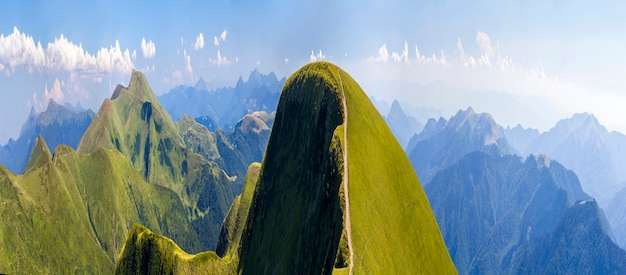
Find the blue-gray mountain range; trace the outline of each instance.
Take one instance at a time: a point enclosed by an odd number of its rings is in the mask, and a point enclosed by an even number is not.
[[[199,80],[195,86],[180,85],[157,98],[175,122],[185,114],[195,118],[203,117],[212,119],[215,124],[215,128],[221,128],[227,131],[232,131],[237,123],[244,115],[259,111],[270,113],[276,111],[279,98],[285,78],[279,80],[274,73],[262,74],[256,69],[250,73],[246,82],[241,76],[234,87],[226,87],[212,90],[208,90],[203,79]]]
[[[41,135],[46,141],[51,151],[59,144],[66,144],[76,149],[83,134],[95,116],[95,113],[91,110],[84,110],[79,104],[75,107],[69,104],[61,105],[50,99],[46,110],[37,114],[33,108],[24,124],[23,125],[19,136],[16,140],[11,139],[4,146],[0,146],[0,163],[14,173],[21,174],[26,167],[31,152],[38,136]]]

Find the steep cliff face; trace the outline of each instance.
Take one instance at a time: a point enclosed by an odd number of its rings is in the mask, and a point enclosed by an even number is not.
[[[138,227],[127,241],[117,269],[117,273],[162,271],[189,272],[203,270],[248,274],[269,273],[401,273],[451,274],[456,272],[425,194],[409,161],[381,116],[355,81],[344,70],[325,62],[307,64],[288,79],[282,92],[272,131],[262,165],[250,167],[243,195],[236,199],[224,223],[217,253],[211,252],[189,255],[177,249],[173,243]],[[137,251],[151,251],[144,255]]]

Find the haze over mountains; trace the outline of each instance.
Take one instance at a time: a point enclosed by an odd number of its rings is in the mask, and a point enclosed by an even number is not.
[[[82,132],[79,127],[89,111],[70,109],[51,102],[47,111],[28,120],[24,137],[36,135],[27,155],[24,174],[18,175],[0,166],[1,217],[6,223],[0,229],[0,236],[8,245],[0,250],[0,272],[61,273],[147,273],[211,271],[221,273],[381,273],[411,270],[429,273],[467,273],[625,273],[626,253],[613,242],[624,244],[626,223],[625,190],[619,193],[624,135],[606,131],[591,114],[580,114],[560,122],[546,133],[520,127],[502,129],[490,114],[476,112],[470,107],[449,118],[431,119],[423,126],[394,100],[383,118],[355,81],[344,70],[326,62],[308,64],[285,81],[253,71],[246,83],[241,78],[236,87],[208,91],[201,79],[195,87],[180,86],[157,99],[143,73],[133,71],[128,86],[118,85]],[[62,144],[51,151],[43,134],[69,128],[59,140],[82,137],[74,148]],[[182,111],[185,104],[197,113],[173,120],[164,105]],[[67,227],[79,232],[68,237]],[[601,196],[587,195],[589,189]]]
[[[47,109],[43,112],[37,113],[32,109],[27,121],[23,124],[20,135],[16,140],[10,139],[6,145],[0,146],[0,163],[14,173],[22,173],[26,166],[31,151],[34,145],[38,135],[42,136],[50,146],[49,150],[53,150],[57,145],[64,144],[68,145],[75,149],[77,147],[81,137],[95,116],[94,112],[90,110],[84,110],[79,104],[76,108],[68,104],[63,106],[50,99]]]
[[[525,159],[513,155],[503,156],[476,151],[467,155],[458,162],[439,172],[425,189],[428,195],[450,253],[460,274],[473,274],[486,272],[505,273],[528,273],[541,272],[603,274],[616,272],[621,273],[626,272],[626,254],[609,237],[611,233],[596,202],[583,192],[574,173],[546,156],[530,156]],[[574,205],[585,204],[591,209],[582,209]],[[569,256],[552,256],[567,252]],[[546,240],[552,240],[547,245]]]
[[[224,256],[220,259],[213,251],[193,256],[180,251],[171,241],[151,233],[144,228],[136,227],[128,240],[116,273],[141,273],[157,271],[194,272],[201,269],[229,273],[330,273],[334,271],[351,273],[406,271],[445,274],[454,273],[454,267],[447,253],[427,200],[406,157],[379,115],[360,88],[349,75],[337,67],[328,63],[314,63],[306,66],[290,77],[283,90],[266,154],[260,170],[251,166],[244,193],[233,206],[224,226],[228,229],[226,241],[241,241],[218,246]],[[249,184],[255,185],[251,200],[249,192]],[[368,174],[377,170],[377,178]],[[367,158],[375,153],[379,158]],[[230,215],[247,219],[239,220]],[[153,262],[158,265],[144,265]],[[402,232],[402,228],[412,229]]]
[[[576,172],[580,179],[583,189],[598,200],[598,204],[605,210],[612,227],[617,241],[622,247],[626,247],[626,221],[624,215],[626,207],[623,203],[621,190],[626,190],[626,149],[626,136],[618,132],[610,132],[598,122],[594,116],[586,113],[574,115],[570,118],[559,121],[552,129],[539,135],[535,130],[527,129],[522,131],[509,129],[507,135],[515,139],[522,139],[526,141],[519,145],[525,153],[545,153],[560,161],[567,167]],[[523,132],[527,133],[525,138],[521,138]]]
[[[515,154],[516,150],[511,146],[500,128],[490,115],[485,113],[479,114],[470,107],[464,111],[459,110],[455,116],[451,117],[449,121],[443,118],[438,120],[430,119],[424,127],[422,132],[413,136],[409,142],[406,152],[421,180],[427,185],[437,172],[457,161],[466,154],[476,150],[498,154]]]
[[[394,100],[390,108],[389,112],[385,118],[385,120],[392,131],[392,132],[402,147],[403,148],[407,148],[410,138],[421,131],[423,127],[423,124],[413,117],[406,114],[402,108],[397,100]]]
[[[275,111],[285,78],[278,80],[276,76],[273,72],[266,75],[261,73],[256,69],[250,73],[246,82],[241,76],[234,87],[222,88],[210,91],[208,90],[202,77],[195,86],[185,86],[181,85],[158,97],[159,101],[163,102],[163,106],[172,117],[172,119],[176,121],[184,115],[188,115],[195,118],[202,116],[208,116],[215,122],[218,127],[228,130],[232,130],[233,125],[246,114],[256,111],[263,111],[270,113]]]
[[[407,153],[424,185],[448,248],[458,270],[461,274],[492,272],[498,273],[577,272],[600,274],[624,272],[625,252],[614,243],[613,233],[604,213],[593,199],[583,191],[576,175],[546,154],[532,155],[520,158],[519,153],[508,141],[508,135],[513,136],[517,144],[531,144],[541,136],[538,131],[519,127],[503,129],[487,114],[477,114],[470,107],[465,111],[460,111],[448,121],[444,118],[429,120],[421,133],[414,136],[407,148]],[[598,148],[594,143],[588,143],[594,136],[584,131],[560,130],[571,135],[570,139],[579,140],[578,147],[562,146],[571,150],[570,156],[586,146]],[[583,114],[574,118],[585,117],[588,124],[585,129],[603,129],[591,115]],[[613,203],[620,212],[623,221],[623,204]],[[567,256],[555,249],[569,249]],[[610,223],[619,226],[613,218]]]
[[[274,116],[260,111],[244,117],[233,132],[211,132],[187,116],[175,124],[166,112],[161,108],[143,74],[134,71],[128,87],[118,85],[111,99],[105,100],[96,117],[91,111],[74,112],[51,101],[47,112],[34,114],[24,127],[28,135],[39,134],[30,149],[26,170],[23,175],[16,175],[1,167],[4,190],[0,202],[6,206],[0,214],[5,222],[0,233],[6,244],[0,253],[0,272],[63,273],[67,272],[112,273],[124,241],[133,225],[140,223],[175,240],[187,251],[196,252],[215,248],[221,223],[229,208],[238,182],[243,186],[243,178],[237,178],[251,161],[260,161]],[[77,151],[67,145],[57,145],[52,155],[43,134],[54,140],[74,141]],[[89,119],[87,130],[79,131],[85,116]],[[76,233],[67,236],[68,228]]]

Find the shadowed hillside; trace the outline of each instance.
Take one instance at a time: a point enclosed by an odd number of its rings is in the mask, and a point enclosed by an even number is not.
[[[135,227],[127,239],[116,273],[206,272],[257,274],[262,273],[403,273],[450,274],[456,272],[445,246],[429,204],[409,161],[382,118],[358,85],[347,73],[332,64],[321,62],[307,65],[290,77],[283,88],[267,150],[261,167],[251,165],[242,196],[236,199],[224,223],[218,249],[219,256],[212,251],[190,256],[182,251],[171,241],[157,235],[142,227]]]

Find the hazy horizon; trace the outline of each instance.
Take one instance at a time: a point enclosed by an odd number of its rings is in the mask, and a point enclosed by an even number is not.
[[[263,73],[275,72],[279,78],[286,77],[310,61],[325,60],[337,64],[350,73],[369,95],[388,102],[398,98],[404,108],[427,108],[438,110],[447,118],[458,110],[471,106],[478,112],[488,112],[503,126],[521,125],[546,131],[559,120],[581,112],[593,113],[607,129],[626,132],[626,121],[622,120],[626,98],[624,78],[626,71],[626,56],[617,54],[626,46],[626,22],[615,2],[575,3],[536,2],[528,3],[493,3],[485,1],[460,5],[447,1],[397,1],[392,4],[380,1],[317,2],[263,1],[219,1],[208,3],[181,2],[156,5],[150,2],[125,3],[120,1],[96,3],[42,2],[5,2],[0,5],[0,89],[4,99],[0,104],[3,114],[0,119],[0,144],[5,144],[9,138],[16,138],[31,108],[43,111],[50,97],[60,103],[79,104],[97,111],[103,99],[109,97],[117,83],[127,85],[133,68],[144,72],[156,94],[160,95],[181,84],[192,85],[202,76],[210,89],[234,85],[240,76],[245,79],[254,68]]]

